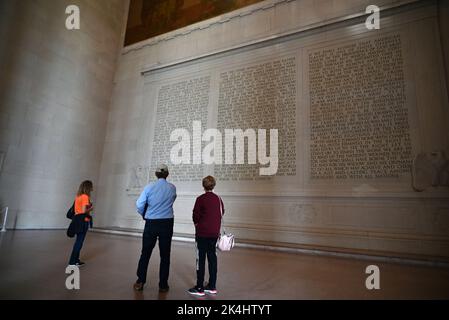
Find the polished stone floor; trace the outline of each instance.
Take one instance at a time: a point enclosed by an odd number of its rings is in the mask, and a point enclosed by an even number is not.
[[[159,250],[155,247],[149,269],[149,283],[141,294],[132,290],[141,243],[141,238],[89,232],[82,253],[82,258],[87,264],[81,268],[81,289],[69,291],[65,287],[65,270],[73,241],[65,236],[65,231],[9,231],[0,235],[0,299],[192,299],[185,290],[194,285],[195,277],[195,251],[192,243],[173,242],[170,281],[171,291],[159,295],[157,288]],[[379,263],[357,260],[236,248],[232,252],[219,254],[218,294],[214,299],[265,299],[269,300],[282,299],[449,299],[449,269],[386,263]],[[365,267],[370,264],[377,264],[380,269],[380,290],[366,290],[365,285]]]

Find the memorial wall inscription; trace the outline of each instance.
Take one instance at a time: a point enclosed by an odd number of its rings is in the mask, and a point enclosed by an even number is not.
[[[104,191],[105,199],[114,205],[103,204],[104,208],[119,209],[111,211],[113,223],[128,228],[142,228],[141,220],[124,216],[123,212],[135,212],[135,199],[142,190],[148,165],[150,181],[154,181],[154,165],[166,161],[171,171],[169,179],[176,185],[179,197],[175,204],[175,232],[189,234],[193,232],[190,211],[197,195],[201,193],[201,179],[209,173],[217,178],[217,191],[228,202],[230,231],[245,239],[272,245],[300,245],[384,252],[402,255],[447,256],[444,227],[448,211],[444,185],[448,182],[447,158],[433,152],[447,150],[447,103],[442,55],[439,49],[437,6],[431,3],[386,9],[380,30],[367,30],[361,18],[351,19],[309,31],[290,29],[287,37],[266,34],[267,41],[237,42],[233,36],[209,52],[204,46],[187,54],[152,57],[153,53],[163,53],[167,45],[165,41],[136,50],[130,48],[125,61],[129,69],[121,70],[116,106],[129,99],[132,103],[130,120],[143,112],[141,136],[133,127],[135,122],[116,127],[122,113],[113,112],[109,137],[115,140],[122,132],[127,135],[115,143],[105,144],[105,157],[102,164],[103,180],[111,181]],[[185,128],[192,134],[194,121],[202,122],[202,132],[215,127],[222,135],[222,159],[226,159],[225,144],[225,129],[279,129],[279,163],[277,177],[260,176],[259,171],[263,164],[249,164],[246,151],[244,164],[171,164],[170,152],[176,143],[169,138],[175,128]],[[127,185],[130,190],[126,198],[117,193],[125,182],[122,176],[124,170],[135,158]],[[184,48],[189,33],[173,39],[170,48]],[[138,82],[128,76],[139,71],[144,75]],[[127,157],[115,156],[116,145]],[[132,154],[144,142],[148,149]],[[191,162],[195,155],[191,136]],[[240,24],[235,23],[222,30],[231,30]],[[200,150],[204,151],[208,143],[203,142]],[[134,90],[136,84],[142,84],[141,89]],[[253,40],[261,39],[259,34]]]
[[[219,93],[217,126],[219,130],[239,128],[243,130],[250,128],[267,129],[278,129],[279,138],[278,143],[279,164],[276,176],[296,176],[296,62],[295,57],[287,57],[255,65],[222,72],[219,78]],[[250,164],[245,160],[245,164],[223,165],[215,165],[214,174],[221,180],[244,180],[269,179],[269,177],[259,175],[259,165]],[[244,152],[246,158],[248,151],[247,144],[245,141]]]
[[[188,128],[192,125],[193,121],[200,121],[203,125],[207,123],[210,85],[210,75],[186,80],[164,85],[158,90],[156,118],[154,135],[152,153],[151,167],[150,172],[155,172],[156,165],[163,163],[170,165],[170,151],[171,147],[174,143],[170,141],[170,135],[173,130],[180,128]],[[170,166],[170,180],[175,181],[194,181],[203,179],[203,164],[179,164]]]
[[[325,48],[309,53],[310,113],[310,179],[366,179],[388,177],[397,177],[410,172],[412,153],[405,93],[405,85],[400,35],[390,35],[381,38],[366,40],[362,40],[338,47]]]
[[[313,50],[308,54],[310,107],[310,179],[351,179],[396,178],[409,173],[412,160],[412,150],[405,90],[401,37],[396,34],[373,39],[358,40],[342,45]],[[163,85],[158,90],[156,118],[151,162],[153,167],[158,163],[170,163],[170,149],[174,144],[169,138],[172,131],[178,128],[189,128],[194,121],[200,121],[203,126],[208,123],[209,94],[211,90],[218,90],[216,127],[221,133],[228,129],[278,129],[279,136],[278,147],[279,161],[276,176],[295,176],[297,163],[296,136],[297,125],[296,120],[297,61],[295,55],[219,72],[216,85],[211,86],[211,76],[205,76]],[[215,176],[223,181],[271,179],[259,174],[260,164],[249,163],[247,141],[245,137],[244,151],[245,161],[241,164],[217,164],[213,166]],[[198,181],[204,176],[203,163],[173,165],[171,179],[175,181]]]

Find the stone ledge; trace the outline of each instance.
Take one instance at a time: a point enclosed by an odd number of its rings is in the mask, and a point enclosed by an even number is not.
[[[261,241],[257,241],[244,239],[239,239],[235,246],[238,248],[243,248],[272,251],[291,253],[333,257],[390,263],[449,268],[449,259],[432,257],[428,256],[397,253],[376,251],[356,249],[335,248],[331,247],[301,245],[289,243],[282,243],[282,245]],[[125,229],[112,227],[114,228],[95,228],[90,231],[101,233],[140,237],[142,236],[142,230],[134,229]],[[194,236],[189,234],[175,233],[173,237],[174,241],[194,243]]]

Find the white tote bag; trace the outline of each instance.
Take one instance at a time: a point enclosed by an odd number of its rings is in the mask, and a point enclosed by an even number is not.
[[[220,196],[219,198],[220,204],[221,224],[221,228],[222,230],[217,242],[217,248],[221,251],[229,251],[234,247],[235,241],[235,237],[234,235],[230,233],[226,233],[223,224],[223,215],[222,202]]]

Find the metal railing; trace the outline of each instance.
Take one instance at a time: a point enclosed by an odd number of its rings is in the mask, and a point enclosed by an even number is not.
[[[4,207],[6,208],[1,209],[0,212],[5,211],[5,215],[3,221],[2,230],[1,228],[0,232],[6,232],[6,225],[8,213],[8,207]]]

